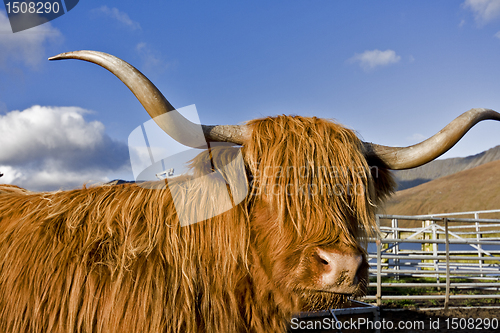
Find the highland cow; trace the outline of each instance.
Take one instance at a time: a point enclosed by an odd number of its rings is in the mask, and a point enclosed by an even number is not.
[[[169,181],[84,188],[70,191],[37,193],[6,185],[0,187],[0,332],[284,332],[293,314],[301,311],[325,309],[337,306],[347,298],[363,296],[367,289],[368,268],[364,243],[369,235],[377,232],[374,218],[377,207],[393,190],[394,184],[389,170],[411,168],[428,162],[449,149],[476,123],[484,119],[500,119],[500,114],[490,110],[473,109],[458,118],[435,136],[416,146],[405,148],[393,148],[362,142],[353,131],[329,120],[296,116],[280,116],[254,120],[240,126],[203,126],[204,140],[231,142],[242,147],[212,147],[191,161],[192,173]],[[185,135],[196,126],[180,116],[149,80],[134,68],[118,58],[99,52],[79,51],[60,55],[51,59],[77,58],[97,63],[117,75],[133,92],[162,129],[184,144],[197,147],[199,139]],[[198,223],[181,226],[173,200],[184,200],[188,211],[211,210],[217,200],[205,193],[211,186],[227,187],[227,177],[242,177],[219,171],[241,152],[245,162],[244,180],[250,189],[243,201],[227,211]],[[158,119],[161,114],[171,114],[169,121]]]

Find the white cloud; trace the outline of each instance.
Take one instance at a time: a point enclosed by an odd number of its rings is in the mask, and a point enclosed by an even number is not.
[[[60,42],[64,38],[59,30],[51,26],[50,22],[17,33],[13,33],[7,16],[4,12],[0,11],[0,68],[6,68],[13,62],[21,63],[34,69],[38,68],[42,61],[46,61],[45,50],[46,43]]]
[[[474,14],[475,19],[477,23],[481,25],[489,22],[499,17],[500,17],[500,1],[496,0],[467,0],[463,3],[463,7],[471,10]]]
[[[147,71],[155,72],[160,73],[167,69],[170,65],[164,61],[160,55],[156,52],[145,42],[141,42],[136,45],[136,51],[140,57],[142,61],[142,67]]]
[[[500,39],[500,31],[499,31],[493,36],[495,37],[499,39]]]
[[[128,148],[125,144],[112,140],[105,132],[104,125],[97,121],[87,122],[82,115],[90,112],[77,107],[46,107],[36,105],[22,111],[12,111],[0,117],[0,161],[0,172],[4,174],[0,181],[2,183],[14,184],[32,190],[55,190],[61,188],[69,188],[80,187],[87,182],[103,182],[108,181],[107,175],[116,172],[129,168]]]
[[[127,13],[121,11],[115,7],[111,8],[105,5],[93,10],[93,12],[97,13],[101,13],[116,20],[122,24],[126,26],[132,30],[140,30],[141,28],[140,24],[138,22],[134,21],[129,17]]]
[[[396,55],[395,51],[391,50],[381,51],[377,49],[370,51],[368,50],[360,54],[356,54],[347,61],[353,63],[359,63],[362,68],[366,71],[371,70],[377,67],[381,66],[385,66],[399,62],[401,58],[400,56]]]

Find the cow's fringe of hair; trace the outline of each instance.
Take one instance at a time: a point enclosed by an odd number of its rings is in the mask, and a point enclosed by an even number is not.
[[[348,237],[344,241],[353,246],[363,238],[376,232],[375,212],[379,203],[392,192],[394,185],[390,172],[382,166],[369,166],[363,154],[362,143],[353,131],[329,120],[296,116],[277,116],[248,122],[254,136],[244,147],[245,156],[253,174],[253,188],[254,194],[262,195],[278,216],[280,227],[287,231],[295,229],[300,242],[307,243],[332,243],[337,241],[343,236]],[[298,238],[288,240],[296,243]]]
[[[203,156],[194,161],[195,172],[206,174],[195,181],[188,177],[163,182],[94,187],[56,193],[35,193],[8,186],[0,186],[0,332],[284,332],[291,314],[301,309],[300,295],[292,293],[296,286],[287,284],[287,276],[296,263],[285,261],[302,246],[331,244],[340,241],[354,246],[355,238],[373,229],[373,213],[379,198],[388,193],[383,186],[372,188],[371,175],[360,150],[360,142],[353,133],[332,122],[319,119],[281,116],[248,123],[254,135],[242,148],[252,181],[252,193],[234,208],[200,223],[181,227],[174,205],[175,198],[185,202],[187,212],[205,210],[210,214],[219,199],[207,193],[215,187],[227,188],[222,178],[242,176],[216,173],[206,175],[211,167],[200,167]],[[365,185],[368,191],[360,195],[314,195],[307,193],[273,195],[269,193],[273,186],[312,184],[320,185],[342,184]],[[335,177],[320,170],[307,172],[303,178],[294,167],[315,165],[340,166],[342,171]],[[264,177],[265,166],[291,167],[292,172],[286,177]],[[226,149],[211,160],[234,159],[235,151]],[[385,185],[390,190],[390,178],[384,169]],[[311,295],[315,302],[322,302],[317,296]],[[279,263],[270,268],[270,262],[275,260]]]

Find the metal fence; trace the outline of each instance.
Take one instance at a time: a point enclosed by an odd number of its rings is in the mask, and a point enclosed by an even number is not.
[[[366,300],[376,300],[379,306],[384,299],[399,300],[418,300],[427,299],[444,300],[444,308],[448,307],[450,299],[500,298],[500,237],[500,219],[479,219],[479,214],[500,212],[500,210],[459,213],[417,216],[377,215],[377,223],[381,232],[369,247],[370,276],[376,276],[376,283],[370,283],[370,287],[376,287],[376,295],[367,295]],[[416,288],[437,288],[436,294],[416,295],[391,295],[387,293],[387,287]],[[382,282],[382,277],[398,280],[407,277],[414,278],[412,282]],[[474,218],[458,218],[453,216],[474,214]],[[473,288],[475,293],[467,293]],[[444,295],[437,291],[444,290]]]

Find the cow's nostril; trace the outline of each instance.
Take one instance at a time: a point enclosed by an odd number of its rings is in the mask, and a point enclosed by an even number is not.
[[[317,253],[315,253],[314,256],[315,258],[320,264],[325,265],[329,265],[330,263],[330,262],[319,254]]]

